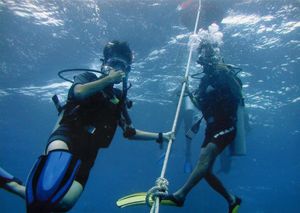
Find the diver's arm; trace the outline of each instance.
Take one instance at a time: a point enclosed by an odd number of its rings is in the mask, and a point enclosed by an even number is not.
[[[119,71],[113,70],[111,70],[108,76],[105,77],[95,81],[83,84],[77,84],[74,88],[74,95],[75,99],[79,100],[83,100],[93,95],[98,92],[103,90],[103,89],[111,84],[120,83],[125,76],[125,74],[123,71],[117,70]]]
[[[154,140],[160,143],[164,141],[169,141],[170,139],[174,139],[174,134],[173,132],[157,133],[144,131],[136,129],[135,130],[135,134],[130,137],[128,137],[128,139],[133,140],[143,140],[147,141],[150,140]]]
[[[159,143],[161,143],[164,141],[168,141],[172,138],[173,139],[175,138],[175,134],[173,132],[159,133],[149,132],[136,129],[132,126],[131,121],[130,119],[130,123],[127,116],[127,123],[126,120],[124,117],[120,120],[119,124],[120,126],[123,130],[123,136],[128,139],[131,140],[143,140],[145,141],[154,140]]]
[[[127,110],[127,106],[123,107],[121,115],[121,118],[119,122],[119,126],[122,128],[123,132],[123,136],[131,140],[145,140],[149,141],[150,140],[154,140],[158,142],[158,143],[162,143],[164,141],[168,141],[172,138],[173,139],[175,138],[175,134],[173,132],[159,133],[149,132],[136,129],[134,127],[132,124],[132,123],[131,119]]]

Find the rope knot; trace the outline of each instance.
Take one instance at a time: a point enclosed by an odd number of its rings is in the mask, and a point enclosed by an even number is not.
[[[168,191],[168,187],[169,183],[168,180],[162,177],[160,177],[156,180],[155,184],[156,182],[156,186],[160,189],[158,191],[162,192],[166,192]]]
[[[155,182],[156,185],[149,190],[148,190],[146,198],[146,202],[149,207],[151,207],[153,203],[154,201],[155,203],[155,198],[160,197],[160,195],[169,193],[168,192],[168,186],[169,184],[168,180],[162,177],[159,177]]]

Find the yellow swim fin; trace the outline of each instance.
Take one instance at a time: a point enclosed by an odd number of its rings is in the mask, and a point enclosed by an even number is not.
[[[236,196],[236,200],[234,204],[229,207],[229,213],[238,213],[238,211],[242,201],[241,198],[237,197]]]
[[[146,199],[147,193],[145,192],[138,192],[140,193],[136,193],[125,196],[117,200],[116,204],[119,208],[123,208],[131,206],[146,205]],[[177,205],[173,202],[169,200],[163,200],[159,203],[163,205],[175,206]],[[153,201],[151,197],[149,201],[150,205],[154,204],[153,203]]]
[[[145,192],[139,192],[141,193],[136,193],[125,196],[117,200],[116,205],[121,208],[127,207],[129,206],[133,206],[142,205],[146,204],[146,199],[147,193]]]

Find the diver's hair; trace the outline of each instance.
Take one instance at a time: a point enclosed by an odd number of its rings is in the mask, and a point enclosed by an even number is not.
[[[117,40],[113,40],[115,41],[108,42],[105,46],[103,50],[104,62],[113,57],[117,57],[121,58],[127,62],[129,64],[131,64],[133,59],[133,55],[131,50],[127,42],[121,42]]]
[[[203,41],[201,42],[200,42],[197,49],[199,55],[200,52],[201,54],[202,49],[205,49],[209,54],[211,57],[214,53],[215,55],[215,49],[214,45],[207,41]]]

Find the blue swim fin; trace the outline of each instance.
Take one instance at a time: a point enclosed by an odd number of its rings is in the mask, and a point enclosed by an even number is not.
[[[80,165],[81,161],[65,150],[55,150],[46,155],[42,155],[38,160],[32,170],[29,176],[26,187],[26,194],[27,212],[30,213],[48,213],[52,211],[55,206],[63,197],[67,192],[71,186]]]

